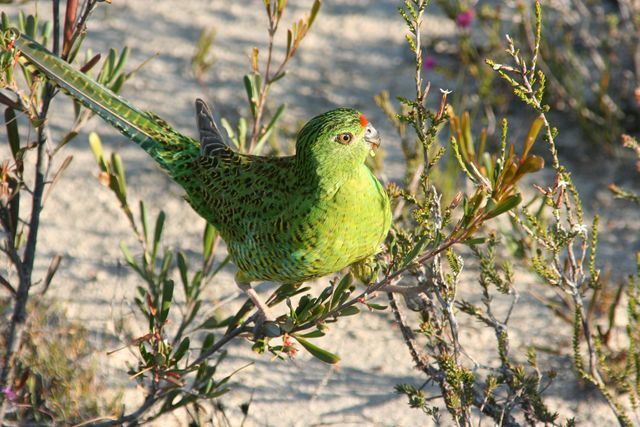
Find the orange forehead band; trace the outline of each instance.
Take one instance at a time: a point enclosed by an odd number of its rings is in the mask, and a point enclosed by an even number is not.
[[[367,118],[362,114],[359,114],[359,118],[360,122],[363,127],[366,126],[369,122]]]

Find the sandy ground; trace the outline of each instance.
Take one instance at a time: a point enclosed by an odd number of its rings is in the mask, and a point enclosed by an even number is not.
[[[127,86],[123,95],[142,108],[152,110],[187,134],[195,136],[193,100],[202,96],[215,105],[219,114],[235,121],[245,104],[241,77],[249,68],[249,49],[267,45],[266,22],[261,1],[212,2],[206,1],[139,0],[99,6],[91,22],[89,45],[97,51],[125,44],[131,47],[130,67],[158,54]],[[289,362],[276,361],[252,353],[248,342],[236,342],[224,367],[230,371],[253,361],[253,365],[234,376],[231,392],[222,399],[234,426],[242,419],[237,406],[254,396],[247,425],[301,426],[308,425],[429,425],[429,419],[393,392],[393,385],[404,382],[420,386],[425,379],[413,369],[411,360],[388,313],[366,314],[339,322],[322,344],[343,357],[339,367],[329,367],[303,354]],[[385,137],[387,179],[401,176],[398,140],[371,98],[384,88],[394,94],[411,96],[413,64],[404,43],[404,28],[396,11],[397,1],[344,0],[325,3],[319,18],[284,80],[274,87],[270,107],[284,101],[288,105],[285,122],[291,127],[332,107],[343,105],[362,109]],[[123,240],[135,248],[135,242],[112,194],[97,182],[97,169],[83,133],[57,159],[73,154],[73,163],[45,206],[37,267],[42,275],[51,256],[59,253],[65,257],[50,294],[63,302],[70,317],[92,329],[96,342],[109,350],[117,345],[113,322],[123,316],[129,327],[135,324],[129,302],[139,279],[123,264],[118,242]],[[125,160],[129,178],[130,200],[146,199],[152,213],[162,209],[168,214],[165,243],[171,248],[181,248],[188,252],[200,247],[201,220],[181,198],[182,191],[163,174],[142,151],[95,118],[84,130],[98,130],[109,148],[117,148]],[[551,409],[560,411],[562,417],[575,416],[581,425],[608,425],[615,421],[602,399],[573,381],[570,358],[542,357],[562,374],[547,394]],[[570,346],[569,332],[557,334],[558,321],[524,292],[535,279],[525,272],[518,272],[522,301],[514,315],[512,349],[523,358],[523,332],[535,337],[535,344]],[[612,232],[602,251],[609,260],[615,256],[622,271],[629,271],[633,258],[619,247],[639,249],[632,213],[617,209],[616,215],[605,216],[604,225]],[[214,50],[216,63],[207,79],[209,85],[204,92],[191,75],[190,60],[195,42],[203,28],[214,27],[217,32]],[[127,378],[124,360],[132,358],[124,351],[108,358],[100,352],[101,374],[114,390],[125,386],[128,406],[141,398]],[[603,187],[620,174],[615,166],[609,172],[578,176],[593,183],[585,191],[592,196],[587,208],[616,208]],[[469,351],[486,358],[485,346],[495,347],[492,333],[469,320],[461,332]],[[228,268],[206,290],[212,303],[238,294],[232,280],[234,268]],[[423,26],[429,38],[453,33],[449,23],[430,15]],[[57,100],[52,122],[67,125],[68,102]],[[290,2],[286,22],[306,11],[311,1]],[[174,417],[155,425],[186,424],[185,418]],[[435,88],[451,85],[435,74],[432,79]],[[468,280],[462,292],[474,297],[474,283]],[[239,296],[221,309],[230,311],[242,301]],[[580,138],[575,132],[559,139],[560,144]],[[18,5],[2,5],[11,15],[16,13]],[[53,139],[58,135],[61,128],[52,128]],[[43,2],[40,14],[49,14]],[[31,11],[33,5],[19,6]]]

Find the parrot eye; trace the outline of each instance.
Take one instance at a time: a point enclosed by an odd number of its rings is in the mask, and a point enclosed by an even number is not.
[[[347,132],[346,132],[338,135],[336,138],[337,141],[342,144],[345,145],[349,144],[352,140],[353,139],[353,135],[351,133]]]

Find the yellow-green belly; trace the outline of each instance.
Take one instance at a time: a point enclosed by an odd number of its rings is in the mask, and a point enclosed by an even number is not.
[[[232,258],[247,280],[271,280],[284,283],[295,283],[330,274],[376,253],[387,234],[390,226],[391,216],[388,197],[381,185],[368,169],[363,167],[362,172],[343,184],[332,197],[310,203],[300,200],[283,210],[280,216],[268,219],[264,223],[256,224],[249,229],[241,241],[227,241]]]

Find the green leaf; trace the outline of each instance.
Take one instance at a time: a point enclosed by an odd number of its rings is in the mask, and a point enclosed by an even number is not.
[[[315,0],[310,12],[308,24],[308,28],[312,28],[311,27],[318,13],[321,6],[321,1],[319,0]]]
[[[184,254],[182,251],[178,251],[177,264],[185,293],[188,299],[190,298],[188,272],[188,263]]]
[[[160,211],[160,212],[157,218],[154,233],[154,237],[152,249],[152,260],[156,259],[158,249],[162,234],[166,216],[164,211]]]
[[[111,163],[113,171],[117,178],[117,186],[118,195],[123,201],[126,200],[126,176],[124,166],[120,155],[116,153],[112,153],[111,159]]]
[[[36,18],[32,15],[28,15],[27,18],[25,31],[26,35],[35,40],[36,36],[37,22]]]
[[[120,248],[125,258],[125,259],[129,265],[135,265],[135,262],[133,256],[132,256],[127,244],[123,241],[120,244]]]
[[[360,309],[353,305],[345,308],[338,313],[339,318],[340,317],[356,315],[360,313]]]
[[[221,124],[222,126],[226,131],[231,141],[236,147],[237,148],[239,148],[239,142],[234,130],[230,123],[224,118],[221,119]]]
[[[24,33],[26,24],[25,21],[25,16],[24,11],[20,10],[18,14],[18,27],[19,31]]]
[[[240,117],[238,121],[238,145],[239,147],[243,147],[247,144],[246,143],[248,128],[246,119],[244,117]]]
[[[215,335],[212,333],[208,333],[205,338],[203,342],[201,351],[201,355],[205,353],[214,345],[215,341]]]
[[[298,322],[305,322],[308,318],[310,311],[313,307],[317,300],[309,298],[309,295],[305,295],[300,298],[297,307],[295,311],[292,315]]]
[[[200,309],[202,302],[202,300],[197,300],[193,306],[193,309],[191,310],[185,323],[186,325],[190,325],[196,316]]]
[[[287,36],[286,55],[284,56],[289,57],[291,50],[292,46],[293,36],[292,32],[289,28],[287,31]]]
[[[205,228],[203,235],[203,257],[206,261],[211,257],[214,243],[218,233],[214,226],[207,222]]]
[[[244,76],[243,80],[252,115],[255,120],[257,113],[257,107],[258,97],[257,95],[258,91],[256,87],[256,83],[255,78],[253,74],[248,74]]]
[[[0,15],[0,21],[2,26],[1,29],[2,31],[6,31],[10,28],[10,24],[9,19],[7,14],[3,11]]]
[[[462,243],[471,246],[483,244],[487,241],[487,238],[486,237],[483,237],[479,238],[474,238],[465,240],[460,243]]]
[[[336,355],[311,343],[308,341],[296,335],[292,336],[311,354],[315,357],[324,362],[330,364],[335,364],[339,362],[340,358]]]
[[[221,322],[218,320],[217,316],[214,315],[205,320],[201,325],[199,325],[197,329],[212,329],[221,327]]]
[[[95,159],[100,168],[103,172],[107,172],[107,167],[106,163],[104,159],[104,153],[99,135],[95,132],[91,132],[89,135],[89,144]]]
[[[129,54],[129,49],[126,45],[122,51],[119,57],[118,61],[113,70],[112,75],[112,82],[114,77],[119,77],[122,72],[122,70],[128,58]]]
[[[60,142],[56,147],[54,153],[56,152],[65,145],[75,138],[78,134],[79,133],[75,131],[71,131],[67,133],[66,133],[64,137],[60,140]]]
[[[75,38],[69,50],[69,52],[67,58],[67,62],[72,63],[77,55],[82,44],[86,36],[87,33],[88,32],[84,31],[79,33],[78,37]]]
[[[61,165],[55,173],[53,177],[50,182],[50,184],[45,193],[44,200],[46,201],[49,195],[55,187],[64,172],[70,164],[74,156],[67,156]]]
[[[533,121],[528,132],[527,137],[525,141],[524,150],[522,154],[522,158],[526,158],[530,150],[535,142],[540,131],[544,125],[544,118],[541,114]]]
[[[279,107],[266,127],[265,127],[261,137],[258,141],[253,151],[253,154],[260,154],[261,150],[271,134],[277,123],[280,119],[285,109],[285,104],[279,106]]]
[[[118,76],[114,83],[112,84],[110,88],[114,93],[118,93],[122,87],[124,83],[128,78],[127,75],[121,74],[122,75]]]
[[[210,276],[214,276],[220,271],[230,262],[231,258],[230,254],[227,254],[227,255],[217,266],[210,275]]]
[[[321,293],[319,297],[318,298],[319,301],[324,301],[329,298],[330,295],[332,294],[333,290],[332,286],[327,286]]]
[[[46,21],[43,26],[41,31],[42,43],[43,46],[46,46],[51,35],[52,34],[53,26],[52,22],[48,21]]]
[[[503,201],[495,205],[487,214],[487,219],[495,217],[510,210],[522,202],[522,197],[520,193],[509,197]],[[489,203],[487,205],[489,208]]]
[[[161,323],[166,321],[169,313],[173,296],[174,284],[173,280],[168,279],[164,283],[162,297],[162,302],[159,319]]]
[[[271,78],[270,82],[271,84],[276,82],[286,76],[287,72],[288,71],[284,70],[282,71]]]
[[[143,237],[146,243],[148,240],[148,216],[146,211],[146,207],[143,200],[139,200],[139,213],[143,231]]]
[[[11,109],[10,107],[5,110],[5,121],[6,129],[10,147],[14,160],[18,161],[18,154],[20,150],[20,140],[17,122],[15,112],[12,107]]]
[[[317,330],[307,333],[298,335],[299,337],[308,338],[319,338],[325,336],[325,333],[319,330]]]
[[[112,71],[115,67],[116,53],[115,49],[109,48],[109,53],[98,78],[98,81],[104,85],[108,85],[110,83],[112,75]]]
[[[120,244],[120,248],[124,256],[127,263],[138,275],[146,280],[148,280],[146,273],[139,267],[132,255],[128,247],[123,240]]]
[[[342,277],[342,278],[336,287],[333,293],[330,306],[332,308],[336,306],[340,299],[343,293],[352,285],[353,281],[353,276],[351,272],[349,273]]]
[[[400,264],[402,268],[410,264],[419,254],[423,250],[427,244],[429,240],[429,236],[425,235],[420,238],[420,239],[414,246],[409,253],[405,256]]]
[[[517,173],[516,171],[516,176],[519,177],[523,175],[536,172],[540,170],[544,167],[544,159],[536,155],[532,155],[525,160],[518,168]]]
[[[161,268],[159,276],[160,281],[164,281],[168,274],[171,267],[171,263],[173,258],[173,253],[170,251],[165,251],[162,259]]]
[[[189,349],[190,341],[189,337],[185,337],[181,342],[178,347],[175,351],[173,356],[174,360],[175,364],[176,363],[182,359],[188,349]]]

